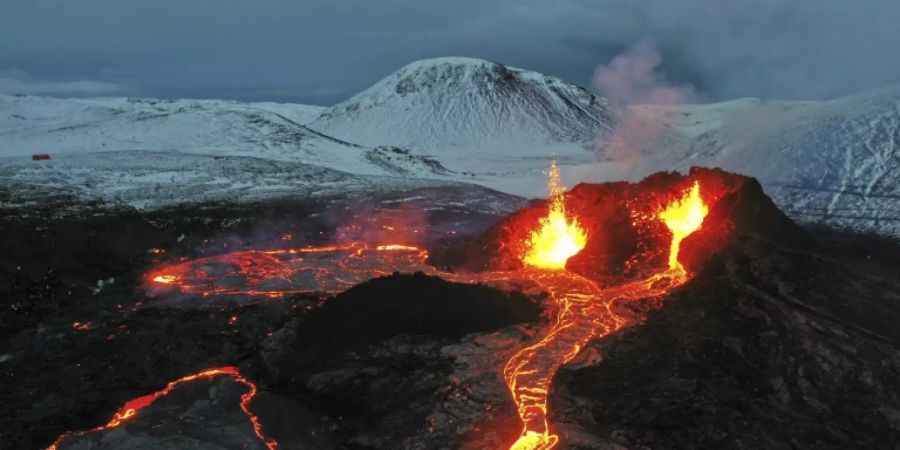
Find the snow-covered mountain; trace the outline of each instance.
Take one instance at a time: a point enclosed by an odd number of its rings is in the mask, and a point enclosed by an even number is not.
[[[715,166],[758,177],[781,208],[797,220],[851,227],[900,237],[900,85],[823,102],[784,102],[747,99],[711,105],[686,105],[670,116],[683,131],[693,137],[684,148],[659,149],[645,164],[644,171],[666,168],[684,169],[692,165]]]
[[[485,158],[492,159],[494,169],[506,164],[515,164],[524,158],[547,158],[552,151],[562,158],[585,158],[594,140],[610,131],[613,119],[605,100],[584,89],[552,77],[483,60],[453,57],[422,60],[405,66],[348,100],[325,110],[308,126],[321,132],[361,145],[389,145],[412,149],[414,153],[434,155],[450,168],[460,171],[481,172]]]
[[[630,112],[666,122],[654,128],[656,148],[640,149],[640,159],[624,161],[602,159],[589,148],[612,134],[623,119],[612,115],[601,98],[557,79],[485,61],[462,58],[443,58],[410,64],[347,101],[330,108],[298,105],[207,100],[97,99],[64,99],[28,96],[0,96],[0,205],[11,197],[34,200],[32,192],[116,201],[147,207],[201,199],[249,199],[295,192],[303,194],[396,186],[474,183],[521,196],[542,196],[544,189],[543,175],[554,152],[567,184],[635,179],[657,170],[684,170],[694,165],[715,166],[757,177],[782,209],[798,220],[900,236],[900,86],[822,102],[790,102],[743,99],[709,105],[633,106]],[[51,162],[31,162],[31,153],[51,153]]]

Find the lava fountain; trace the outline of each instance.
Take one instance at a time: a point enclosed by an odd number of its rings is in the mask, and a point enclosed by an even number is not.
[[[567,216],[564,197],[565,187],[561,184],[559,170],[554,159],[551,164],[548,176],[548,212],[546,216],[539,219],[540,227],[532,232],[527,247],[527,251],[522,259],[524,263],[530,266],[546,269],[564,269],[567,260],[584,248],[587,238],[586,233],[575,219]]]
[[[672,234],[668,263],[671,270],[682,267],[678,259],[678,255],[681,241],[690,234],[699,229],[709,209],[700,196],[700,189],[699,182],[695,181],[689,192],[681,199],[670,204],[659,214],[659,218],[663,221]]]
[[[547,414],[547,402],[552,379],[560,367],[571,361],[590,340],[608,335],[633,324],[635,320],[614,311],[615,301],[633,301],[660,296],[688,281],[688,274],[677,258],[681,241],[699,228],[709,209],[701,198],[699,183],[695,182],[692,188],[681,197],[663,208],[656,218],[664,223],[672,235],[668,261],[668,268],[645,279],[603,289],[591,280],[570,272],[539,270],[531,277],[548,291],[557,304],[558,314],[555,322],[545,336],[535,343],[517,352],[505,365],[503,374],[516,405],[523,427],[520,437],[511,445],[510,450],[547,450],[556,446],[560,437],[550,432]],[[554,264],[537,265],[529,262],[532,250],[521,257],[524,263],[544,269],[556,269],[565,267],[565,262],[574,252]],[[541,235],[548,223],[542,222],[540,230],[532,234],[532,244],[536,235]],[[551,172],[551,186],[557,182]]]

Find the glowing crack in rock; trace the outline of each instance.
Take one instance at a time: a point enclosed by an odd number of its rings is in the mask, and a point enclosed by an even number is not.
[[[337,293],[364,281],[379,276],[388,275],[396,271],[409,272],[421,270],[428,252],[416,246],[405,244],[392,244],[370,245],[358,242],[340,244],[268,250],[244,250],[165,265],[151,272],[147,277],[150,293],[177,291],[185,294],[212,295],[241,295],[275,297],[291,294],[320,292]]]
[[[139,414],[141,410],[151,405],[158,399],[167,395],[176,388],[182,385],[199,380],[207,380],[217,377],[224,376],[231,377],[234,381],[247,387],[248,391],[240,396],[240,409],[249,421],[257,438],[270,450],[278,449],[278,443],[273,439],[266,437],[263,432],[261,423],[258,417],[250,411],[249,406],[256,394],[258,389],[255,383],[244,377],[236,367],[230,366],[223,367],[207,369],[178,379],[168,383],[164,388],[151,394],[146,395],[130,400],[120,407],[110,420],[104,425],[87,430],[74,432],[67,432],[61,435],[49,446],[47,450],[56,450],[64,440],[94,432],[109,430],[118,427],[131,420]]]

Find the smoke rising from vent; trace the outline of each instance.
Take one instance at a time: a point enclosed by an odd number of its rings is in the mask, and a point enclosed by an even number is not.
[[[607,64],[598,68],[593,75],[593,84],[608,100],[611,107],[617,118],[616,126],[610,136],[599,138],[594,147],[599,159],[621,162],[631,167],[641,159],[642,155],[656,147],[660,138],[665,131],[666,124],[671,122],[672,109],[666,107],[688,102],[693,98],[693,87],[686,85],[674,85],[656,70],[664,60],[653,41],[644,38],[613,59]],[[660,106],[644,108],[638,114],[630,105],[656,105]]]

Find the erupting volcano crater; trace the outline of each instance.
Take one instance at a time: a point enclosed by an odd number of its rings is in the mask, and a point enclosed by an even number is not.
[[[509,431],[505,445],[514,450],[554,448],[560,441],[549,415],[548,398],[557,370],[574,359],[589,342],[643,322],[651,311],[659,309],[668,294],[688,282],[704,265],[736,240],[750,235],[793,245],[805,242],[806,233],[778,211],[755,180],[715,169],[694,168],[688,174],[658,173],[636,183],[579,184],[567,193],[560,183],[556,165],[550,169],[549,200],[536,202],[503,219],[479,235],[446,240],[424,246],[411,244],[400,235],[390,242],[337,242],[329,245],[271,249],[253,249],[176,262],[151,269],[144,277],[148,293],[160,298],[179,298],[188,302],[214,302],[219,298],[236,295],[273,301],[300,293],[339,293],[359,283],[396,272],[423,272],[452,282],[521,289],[528,295],[547,294],[542,303],[547,321],[534,336],[509,349],[494,373],[503,378],[523,428]],[[411,324],[406,332],[417,336],[448,325],[428,325],[429,308],[449,308],[453,303],[428,305],[429,298],[417,298],[415,308],[397,307],[402,304],[383,299],[385,308],[392,308],[390,328],[351,323],[323,327],[317,320],[351,320],[351,301],[360,302],[360,296],[338,295],[295,325],[293,346],[315,346],[329,330],[346,329],[359,343],[403,333],[404,322]],[[232,367],[223,372],[251,388],[239,405],[252,422],[256,434],[267,448],[278,447],[277,439],[264,433],[267,424],[249,410],[258,387]],[[62,449],[70,438],[121,426],[141,410],[125,407],[108,424],[89,431],[63,434],[53,446]],[[517,319],[503,319],[505,313],[495,312],[497,326],[521,321],[529,314],[512,313]],[[297,385],[300,368],[290,380],[272,381],[273,388]],[[363,304],[377,322],[381,304]],[[334,352],[361,352],[343,344],[328,346]],[[309,360],[309,365],[331,356],[318,350]],[[206,371],[173,382],[178,384],[205,377]],[[279,357],[267,357],[271,372],[282,372],[273,366]],[[406,296],[402,288],[392,293],[394,299]],[[171,387],[152,395],[154,399],[167,394]],[[308,374],[307,385],[315,385],[314,374]],[[470,306],[473,315],[484,308]],[[465,323],[464,315],[454,319]]]

